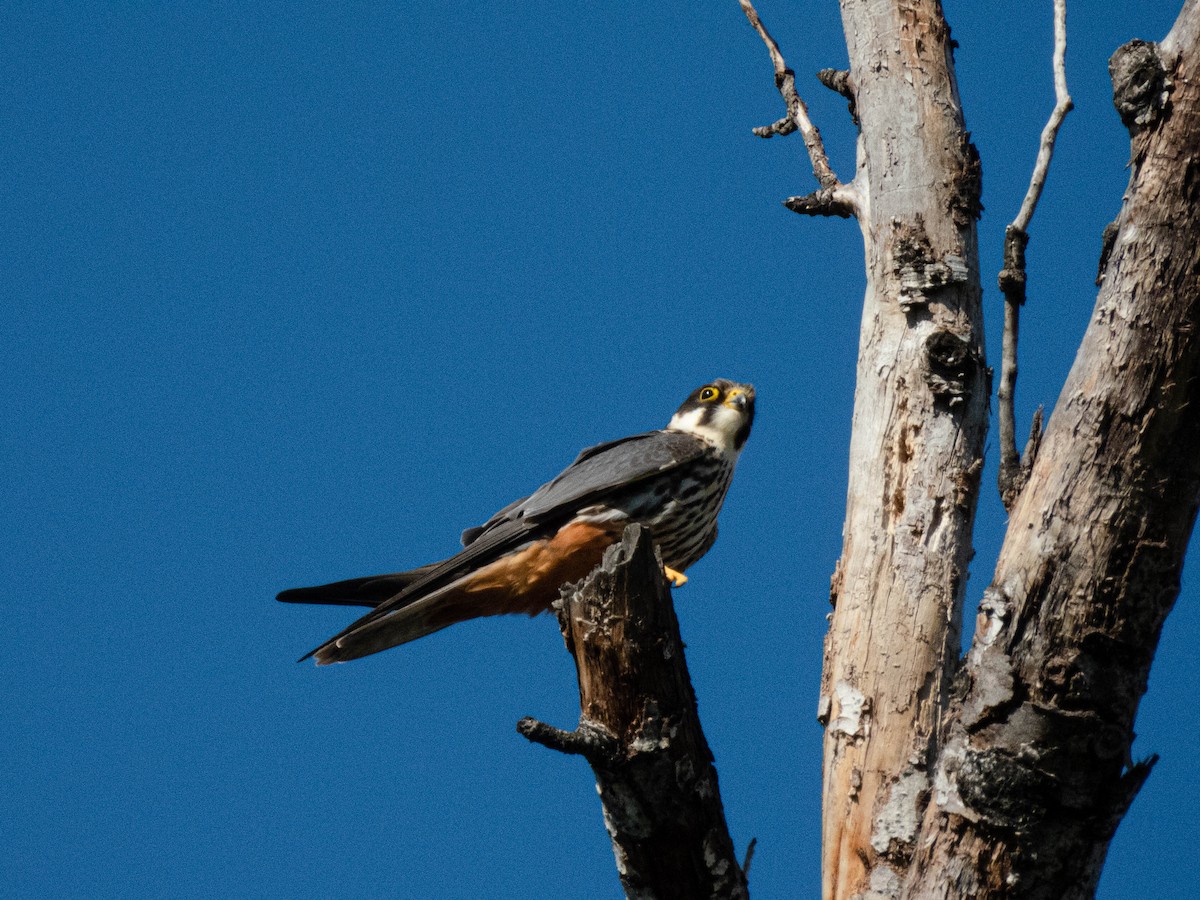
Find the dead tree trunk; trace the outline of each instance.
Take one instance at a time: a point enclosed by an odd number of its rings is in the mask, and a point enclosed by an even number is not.
[[[855,179],[843,184],[834,173],[781,53],[749,0],[738,0],[768,48],[788,114],[755,132],[763,137],[801,132],[821,189],[786,204],[804,215],[856,216],[863,234],[867,280],[860,340],[843,551],[835,575],[818,714],[826,729],[823,780],[823,896],[828,900],[954,900],[966,897],[1082,900],[1093,895],[1111,836],[1151,768],[1130,761],[1133,722],[1165,617],[1177,596],[1183,559],[1200,500],[1200,0],[1189,0],[1163,44],[1130,43],[1112,58],[1115,99],[1132,136],[1132,178],[1109,248],[1095,312],[1036,456],[1007,453],[1006,505],[1012,503],[1008,534],[980,608],[971,652],[959,661],[961,611],[986,430],[990,379],[984,359],[975,221],[979,208],[980,166],[965,129],[953,72],[952,43],[938,0],[840,0],[852,68],[846,73],[823,72],[822,81],[849,97],[860,129]],[[565,595],[559,618],[579,673],[582,713],[578,731],[567,733],[526,718],[519,727],[530,739],[589,759],[596,775],[623,885],[630,897],[745,897],[747,882],[726,829],[710,752],[699,727],[676,621],[648,536],[635,527],[578,589]],[[1007,399],[1015,379],[1015,313],[1006,350]],[[1063,80],[1054,116],[1070,109]],[[1006,279],[1016,278],[1017,253],[1006,265]]]
[[[851,63],[849,80],[860,125],[855,191],[866,259],[867,283],[860,337],[843,548],[831,591],[834,612],[827,640],[819,709],[826,729],[823,798],[823,884],[826,897],[844,898],[898,881],[909,862],[921,798],[928,792],[930,764],[937,755],[939,720],[956,663],[963,597],[987,420],[989,382],[984,357],[980,282],[975,227],[980,195],[979,161],[966,133],[952,67],[950,37],[937,1],[844,0],[842,10]]]
[[[1093,316],[1023,492],[1015,506],[991,586],[985,593],[960,697],[950,711],[951,732],[939,763],[934,798],[927,811],[908,897],[1088,898],[1093,895],[1112,834],[1148,773],[1149,764],[1130,765],[1133,724],[1163,622],[1178,593],[1183,559],[1200,501],[1200,3],[1190,0],[1162,45],[1134,42],[1118,50],[1111,63],[1116,102],[1132,132],[1132,175]]]
[[[568,648],[575,658],[580,688],[581,716],[577,731],[563,732],[528,717],[517,728],[532,740],[561,751],[585,756],[594,771],[620,878],[628,897],[652,900],[747,897],[746,878],[726,826],[713,758],[701,729],[674,608],[650,534],[639,525],[628,526],[622,541],[607,550],[602,565],[577,586],[565,588],[558,616]]]
[[[822,73],[822,81],[848,96],[860,127],[855,179],[838,182],[780,51],[748,0],[739,1],[768,46],[789,116],[755,132],[764,137],[801,131],[821,189],[786,205],[808,215],[856,215],[863,234],[868,285],[861,328],[843,550],[832,584],[833,615],[827,641],[819,710],[824,727],[823,896],[829,900],[986,897],[1083,898],[1093,895],[1110,838],[1150,768],[1131,763],[1132,724],[1165,616],[1177,596],[1182,561],[1200,499],[1200,0],[1187,0],[1177,24],[1161,46],[1134,42],[1113,57],[1115,98],[1133,138],[1133,172],[1092,321],[1037,456],[1007,453],[1006,505],[1013,504],[1007,537],[978,618],[973,650],[959,665],[959,621],[991,389],[982,350],[979,270],[974,225],[979,206],[979,164],[965,130],[954,78],[951,42],[939,0],[840,0],[851,65],[849,73]],[[1057,102],[1048,144],[1069,105],[1056,44]],[[1015,381],[1015,310],[1006,338],[1006,374]],[[1066,14],[1056,5],[1056,34]]]

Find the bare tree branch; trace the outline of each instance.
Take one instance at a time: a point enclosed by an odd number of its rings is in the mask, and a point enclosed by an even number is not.
[[[1066,81],[1065,56],[1067,45],[1066,18],[1066,0],[1054,0],[1054,47],[1052,64],[1056,104],[1042,132],[1039,150],[1030,184],[1018,214],[1011,226],[1021,232],[1026,232],[1041,196],[1052,157],[1057,134],[1065,117],[1073,108]]]
[[[582,718],[576,731],[568,732],[527,716],[517,722],[517,731],[529,740],[565,754],[581,755],[591,762],[598,764],[610,764],[616,760],[619,746],[615,738],[601,727]]]
[[[848,103],[848,111],[855,125],[859,126],[854,88],[848,70],[839,70],[828,68],[817,71],[817,79],[826,87],[844,97]]]
[[[671,597],[649,531],[631,524],[621,542],[608,549],[601,565],[579,585],[565,587],[557,611],[567,646],[575,659],[580,688],[581,718],[576,732],[563,731],[527,717],[518,724],[518,730],[531,740],[560,751],[584,756],[593,768],[622,883],[628,896],[646,900],[748,897],[744,865],[739,864],[725,821],[713,758],[702,732]]]
[[[785,135],[799,130],[807,148],[814,175],[823,190],[846,189],[831,169],[820,133],[809,117],[807,107],[796,90],[794,72],[787,67],[779,47],[767,30],[750,0],[738,0],[747,18],[763,40],[769,52],[775,73],[775,82],[787,106],[787,115],[771,125],[753,129],[754,134],[767,139],[775,135]]]
[[[833,188],[823,188],[808,195],[789,197],[783,201],[783,205],[791,211],[804,215],[849,218],[857,215],[857,197],[845,186],[840,185]]]
[[[1026,299],[1026,276],[1025,251],[1028,241],[1028,228],[1044,187],[1058,132],[1065,117],[1074,106],[1068,92],[1065,72],[1066,34],[1066,0],[1054,0],[1054,48],[1052,65],[1056,103],[1042,132],[1039,149],[1030,183],[1017,216],[1006,229],[1003,268],[999,276],[999,285],[1005,297],[1005,307],[1000,384],[998,391],[999,442],[1000,446],[999,489],[1005,507],[1010,510],[1027,480],[1032,459],[1028,458],[1023,463],[1016,447],[1014,411],[1020,310]],[[1038,442],[1035,434],[1031,433],[1029,446],[1035,448]]]
[[[742,866],[742,870],[745,877],[748,878],[752,861],[757,844],[757,838],[752,838],[747,847]]]

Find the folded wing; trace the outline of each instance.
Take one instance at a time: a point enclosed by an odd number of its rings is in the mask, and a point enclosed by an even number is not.
[[[516,579],[527,578],[505,561],[511,557],[562,578],[558,585],[584,576],[618,532],[616,522],[603,527],[571,525],[579,511],[614,499],[642,482],[692,461],[707,450],[704,442],[688,433],[657,430],[585,449],[567,469],[526,498],[505,507],[483,525],[463,532],[464,550],[449,559],[407,572],[285,591],[278,598],[287,602],[329,602],[347,605],[372,605],[376,608],[302,658],[316,657],[322,663],[354,658],[411,640],[466,618],[503,612],[539,612],[548,602],[540,592],[535,600],[515,596]],[[578,555],[587,566],[577,573],[579,562],[549,565],[545,556],[549,553]],[[502,594],[507,599],[498,607],[494,582],[505,578],[515,579]],[[398,589],[382,599],[388,586]]]

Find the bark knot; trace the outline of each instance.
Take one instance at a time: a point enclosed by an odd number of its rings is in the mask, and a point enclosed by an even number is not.
[[[1122,122],[1133,134],[1156,122],[1168,104],[1171,84],[1159,53],[1158,44],[1135,39],[1119,47],[1109,59],[1109,71],[1113,86],[1113,100]]]
[[[928,365],[925,375],[926,382],[936,399],[942,400],[952,406],[961,402],[970,391],[979,368],[978,352],[965,338],[946,329],[937,329],[929,335],[925,343]]]
[[[1025,252],[1029,239],[1028,233],[1011,225],[1006,228],[1004,250],[1004,263],[998,279],[1000,288],[1006,295],[1013,294],[1019,304],[1023,305],[1025,301],[1026,269]]]
[[[1029,829],[1044,819],[1057,794],[1054,778],[1039,767],[1036,753],[1025,748],[1016,752],[994,749],[967,750],[958,766],[957,787],[963,801],[991,826],[1017,831]]]

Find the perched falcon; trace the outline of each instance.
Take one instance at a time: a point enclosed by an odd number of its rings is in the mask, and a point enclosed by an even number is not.
[[[382,651],[471,618],[508,613],[538,614],[548,609],[566,583],[581,579],[599,564],[606,548],[620,539],[625,525],[636,521],[648,526],[659,548],[667,577],[677,586],[687,580],[682,573],[707,552],[717,538],[717,517],[754,418],[754,387],[720,378],[693,391],[664,428],[584,449],[567,469],[529,496],[510,504],[482,525],[462,533],[463,550],[451,558],[402,573],[352,579],[321,586],[282,591],[277,598],[285,602],[368,606],[374,609],[305,656],[323,664],[346,661]]]

